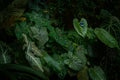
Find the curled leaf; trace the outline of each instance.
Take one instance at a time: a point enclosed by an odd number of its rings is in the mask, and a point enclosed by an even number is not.
[[[87,22],[85,18],[81,18],[80,22],[79,23],[78,19],[74,18],[76,19],[73,19],[73,25],[75,29],[80,36],[85,37],[87,32],[87,28],[88,26]]]

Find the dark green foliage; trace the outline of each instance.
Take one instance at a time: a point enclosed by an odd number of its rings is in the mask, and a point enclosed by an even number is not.
[[[105,75],[103,71],[100,67],[94,66],[94,68],[90,68],[89,70],[89,74],[92,79],[93,80],[106,80],[106,79]]]
[[[65,48],[67,50],[73,51],[74,49],[77,45],[78,44],[71,42],[73,41],[68,40],[66,36],[62,34],[61,35],[61,30],[57,28],[55,30],[54,28],[49,26],[48,29],[49,31],[50,29],[50,35],[54,40],[55,38],[55,41]]]
[[[82,36],[83,37],[85,37],[87,32],[87,29],[88,25],[86,19],[82,18],[79,23],[78,19],[74,19],[73,22],[74,27],[78,34]]]
[[[119,36],[120,32],[119,34],[120,30],[120,23],[119,19],[115,16],[114,16],[106,10],[101,10],[100,16],[102,20],[103,20],[101,25],[100,26],[107,30],[109,32],[113,35],[114,35],[116,39],[117,39],[119,44],[120,44],[120,37]]]
[[[0,64],[4,64],[11,63],[12,59],[11,61],[10,51],[10,47],[8,47],[5,43],[1,42],[0,43]]]
[[[4,77],[7,77],[11,80],[22,80],[26,78],[28,80],[28,79],[37,80],[43,79],[44,80],[48,80],[47,76],[46,78],[45,76],[42,72],[38,71],[36,71],[28,67],[20,65],[14,64],[0,64],[0,71],[4,71],[5,75],[4,73]]]
[[[109,47],[114,48],[118,48],[119,49],[118,43],[116,39],[105,30],[101,28],[96,28],[95,31],[95,33],[99,40]]]
[[[120,1],[106,0],[49,0],[8,0],[8,2],[1,0],[0,3],[0,26],[1,24],[0,31],[1,38],[0,41],[0,79],[1,77],[5,80],[9,79],[10,80],[108,80],[119,80],[119,74],[120,67],[119,69],[120,58],[118,55],[120,52],[120,23],[118,13],[119,7],[116,3]],[[12,30],[9,28],[12,27]],[[3,76],[8,76],[6,77]]]

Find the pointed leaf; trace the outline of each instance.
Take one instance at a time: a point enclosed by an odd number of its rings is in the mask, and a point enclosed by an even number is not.
[[[104,29],[100,28],[96,28],[95,31],[94,31],[99,40],[109,47],[112,48],[116,48],[114,47],[119,48],[117,40],[108,32]]]
[[[31,65],[31,66],[39,68],[42,72],[44,71],[42,67],[42,65],[40,59],[36,57],[31,53],[30,52],[26,54],[26,57],[29,62]]]

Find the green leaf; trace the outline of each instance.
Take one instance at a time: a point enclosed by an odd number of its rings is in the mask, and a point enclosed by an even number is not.
[[[99,67],[95,66],[94,68],[89,68],[89,74],[92,80],[106,80],[105,74],[103,70]]]
[[[80,46],[78,46],[75,51],[75,55],[82,61],[82,66],[84,67],[86,65],[87,61],[87,59],[85,55],[87,54],[87,49],[84,49],[86,48],[82,45]]]
[[[82,18],[81,19],[79,23],[78,19],[74,18],[76,19],[73,19],[73,25],[75,29],[80,36],[85,37],[87,32],[87,29],[88,25],[86,19]]]
[[[0,42],[0,64],[4,64],[12,62],[11,61],[11,56],[7,53],[9,53],[9,47],[7,45],[2,42]]]
[[[25,15],[32,24],[34,21],[35,25],[36,25],[44,27],[49,26],[50,26],[50,22],[47,17],[40,12],[37,12],[34,11],[30,12],[25,14]]]
[[[82,69],[83,67],[83,65],[81,59],[77,56],[72,53],[73,52],[68,52],[67,57],[68,55],[68,58],[64,60],[64,62],[67,66],[73,70],[78,71]]]
[[[37,68],[43,72],[44,71],[42,67],[42,65],[40,59],[36,57],[31,53],[30,52],[26,54],[26,59],[29,61],[30,65],[34,67],[35,68]]]
[[[28,34],[29,32],[29,27],[26,22],[22,22],[17,24],[16,25],[15,32],[17,39],[22,39],[23,35],[22,37],[23,32],[24,34]]]
[[[24,34],[23,33],[23,38],[24,38],[26,45],[25,43],[24,48],[28,48],[27,49],[25,53],[26,53],[26,58],[31,66],[34,68],[38,69],[43,72],[44,71],[42,67],[42,64],[40,60],[40,56],[42,56],[39,49],[38,49],[34,43],[35,42],[32,42],[28,40],[26,35]]]
[[[5,53],[0,54],[0,63],[3,64],[10,63],[11,62],[11,58],[10,55],[7,54],[7,51],[3,52]]]
[[[55,70],[57,72],[61,72],[62,69],[61,68],[60,64],[56,61],[44,51],[42,52],[44,61],[46,62],[49,67],[53,68],[53,70]]]
[[[110,12],[104,9],[102,9],[100,13],[100,17],[104,19],[109,19],[112,15]]]
[[[86,36],[88,37],[88,39],[96,40],[95,39],[96,37],[94,33],[94,29],[90,28],[88,28]]]
[[[95,31],[94,31],[99,40],[109,47],[112,48],[119,48],[117,40],[109,33],[104,29],[100,28],[96,28]]]
[[[40,47],[44,46],[45,43],[49,40],[48,35],[48,33],[46,27],[39,27],[41,28],[34,27],[29,28],[31,29],[31,34],[32,32],[31,38],[33,38],[37,40],[38,42],[36,43],[38,43]]]
[[[82,46],[78,46],[75,50],[75,52],[73,53],[69,51],[67,55],[68,58],[64,60],[64,63],[67,65],[69,65],[67,66],[73,70],[78,71],[82,69],[86,66],[87,60],[86,56],[84,55],[87,54],[87,50]]]
[[[47,27],[50,32],[49,35],[51,37],[59,44],[62,46],[64,46],[62,47],[69,51],[73,51],[76,47],[78,45],[74,43],[66,37],[66,35],[61,34],[62,32],[59,28],[55,28],[51,26]]]

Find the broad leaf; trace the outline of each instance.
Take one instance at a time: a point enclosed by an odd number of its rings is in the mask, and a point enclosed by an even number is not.
[[[80,36],[85,37],[87,32],[87,29],[88,25],[86,19],[82,18],[79,23],[78,19],[75,18],[73,21],[73,25],[75,29]]]
[[[31,29],[31,34],[32,32],[31,38],[33,38],[39,42],[36,43],[38,43],[40,47],[44,46],[44,44],[48,41],[49,37],[48,39],[48,33],[46,27],[39,27],[41,28],[34,27],[29,28]]]
[[[89,68],[89,74],[92,80],[106,80],[105,74],[101,68],[96,66],[93,68]]]
[[[78,46],[75,51],[74,53],[70,52],[69,51],[66,57],[68,58],[64,60],[64,62],[67,66],[68,64],[68,67],[72,69],[72,70],[79,71],[82,69],[83,69],[83,66],[84,68],[87,62],[87,60],[85,54],[87,54],[87,53],[86,49],[82,46]]]
[[[109,47],[112,48],[119,48],[117,40],[109,33],[104,29],[100,28],[96,28],[95,31],[94,31],[99,40]]]
[[[42,67],[42,65],[40,59],[36,57],[31,53],[27,53],[26,55],[26,59],[29,61],[30,65],[39,69],[43,72],[44,71]]]
[[[68,58],[64,60],[64,63],[71,69],[77,71],[81,70],[83,67],[83,65],[81,59],[77,56],[72,53],[73,52],[68,52],[67,56],[68,54]]]
[[[74,43],[65,36],[66,35],[61,34],[62,32],[60,29],[52,27],[53,26],[48,26],[50,27],[47,27],[49,31],[50,31],[49,36],[53,38],[56,42],[62,46],[64,47],[62,48],[65,48],[67,50],[72,51],[76,48],[77,44]]]

